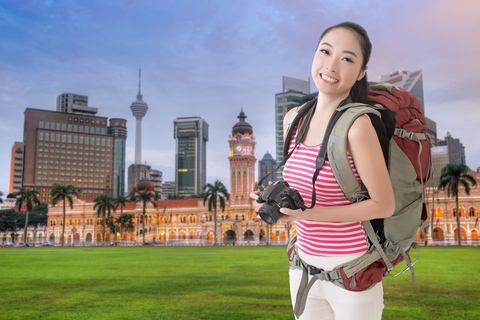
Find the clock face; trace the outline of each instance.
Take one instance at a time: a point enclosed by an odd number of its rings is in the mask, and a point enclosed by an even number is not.
[[[235,148],[237,152],[241,152],[243,148],[242,145],[239,144],[238,146],[237,144]]]

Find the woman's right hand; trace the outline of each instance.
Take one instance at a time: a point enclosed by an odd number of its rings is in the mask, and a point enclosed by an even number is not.
[[[252,204],[254,206],[255,210],[255,212],[258,212],[259,208],[262,207],[263,203],[260,203],[256,201],[259,199],[259,195],[260,191],[258,190],[254,190],[256,191],[251,192],[249,196],[250,196],[250,198],[254,200]]]

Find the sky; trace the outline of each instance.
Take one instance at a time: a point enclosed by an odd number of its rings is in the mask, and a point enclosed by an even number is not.
[[[208,122],[210,131],[207,146],[207,182],[221,181],[229,188],[228,138],[242,107],[256,139],[256,159],[260,161],[268,150],[275,157],[274,118],[274,95],[282,91],[282,75],[308,81],[315,49],[320,35],[325,28],[343,21],[355,21],[368,31],[373,47],[367,75],[369,80],[378,80],[379,76],[402,69],[410,71],[422,70],[426,116],[436,122],[438,138],[444,138],[448,132],[465,145],[467,165],[476,170],[480,165],[478,122],[480,118],[480,65],[479,60],[480,0],[415,0],[393,1],[369,0],[230,0],[150,0],[89,0],[0,0],[0,192],[8,193],[11,156],[11,149],[15,141],[22,141],[25,108],[56,110],[56,96],[65,92],[88,95],[90,107],[98,108],[97,116],[126,119],[128,133],[126,155],[126,168],[134,162],[135,120],[129,108],[138,93],[138,77],[140,65],[142,72],[141,94],[149,109],[142,123],[142,161],[163,172],[163,181],[174,181],[175,157],[175,143],[173,137],[173,122],[177,117],[200,116]]]

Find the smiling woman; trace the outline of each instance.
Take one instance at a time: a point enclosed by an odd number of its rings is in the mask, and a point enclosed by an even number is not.
[[[364,291],[348,291],[329,281],[319,281],[306,285],[305,274],[316,275],[312,270],[331,270],[337,266],[362,256],[370,247],[361,221],[392,216],[395,205],[392,187],[377,134],[369,118],[363,115],[353,121],[347,137],[348,161],[359,185],[363,183],[368,191],[369,199],[354,203],[345,196],[333,173],[328,158],[317,168],[317,155],[321,153],[322,143],[331,118],[338,109],[352,103],[365,103],[369,91],[366,73],[372,46],[364,28],[352,22],[345,22],[326,29],[321,35],[313,60],[311,71],[313,80],[318,90],[318,96],[308,104],[313,106],[308,114],[300,120],[301,125],[293,125],[289,128],[290,120],[297,112],[297,108],[291,110],[284,118],[284,137],[291,137],[284,143],[289,148],[282,176],[292,189],[297,190],[303,199],[308,210],[281,208],[283,222],[295,221],[297,236],[295,245],[298,255],[292,259],[301,261],[301,265],[292,265],[290,271],[290,287],[295,316],[299,319],[333,319],[337,320],[356,319],[380,320],[383,308],[383,288],[381,282]],[[258,199],[258,193],[253,193],[251,198]],[[262,203],[254,206],[259,209]],[[286,133],[293,132],[291,136]]]

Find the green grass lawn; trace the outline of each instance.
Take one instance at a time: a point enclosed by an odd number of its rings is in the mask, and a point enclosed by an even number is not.
[[[0,319],[294,319],[291,307],[288,284],[288,266],[284,247],[238,247],[106,247],[0,248]],[[470,247],[421,247],[420,260],[415,266],[418,283],[412,284],[409,272],[397,278],[387,277],[384,282],[385,300],[384,319],[480,319],[480,248]]]

